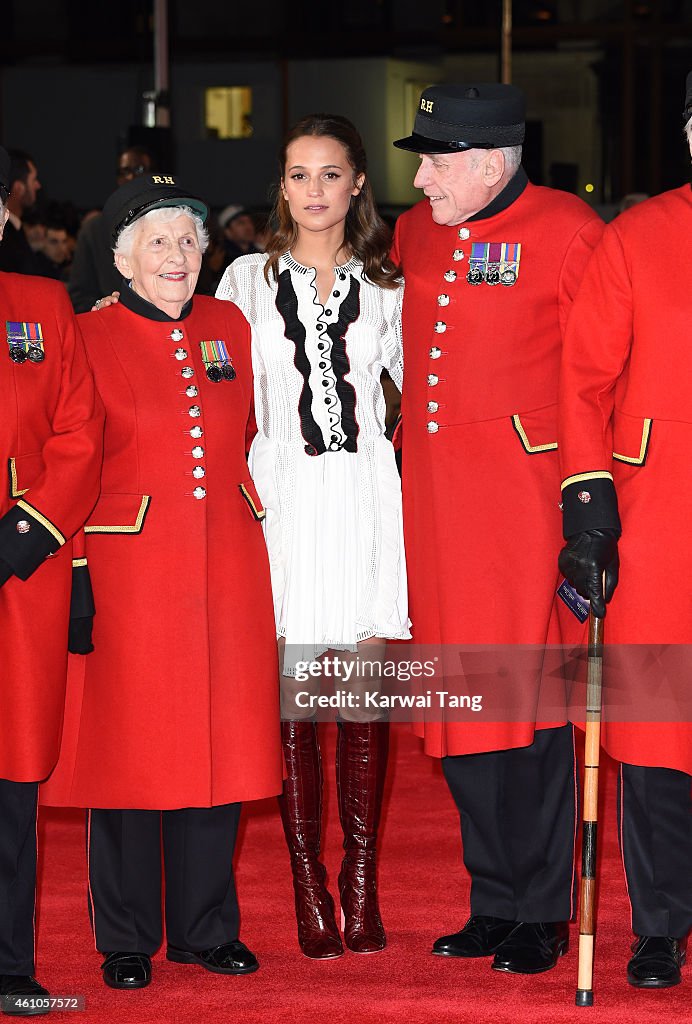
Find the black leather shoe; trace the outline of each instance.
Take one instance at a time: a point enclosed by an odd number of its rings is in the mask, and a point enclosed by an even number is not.
[[[31,976],[2,974],[0,978],[0,1009],[4,1014],[22,1016],[45,1014],[49,1012],[50,1006],[48,1001],[49,993]]]
[[[495,955],[492,965],[493,970],[519,974],[536,974],[549,970],[555,966],[560,956],[568,951],[568,926],[566,922],[550,923],[528,923],[522,922],[499,948]]]
[[[685,944],[676,938],[640,936],[632,946],[633,956],[627,967],[627,977],[630,985],[640,988],[668,988],[679,984],[681,980],[680,968],[684,965],[686,957]]]
[[[239,940],[234,940],[218,946],[199,952],[184,951],[169,945],[166,952],[167,960],[183,964],[195,964],[215,973],[240,975],[252,973],[258,970],[259,964],[253,953]]]
[[[148,986],[151,980],[151,960],[149,956],[141,953],[113,952],[107,954],[102,966],[104,983],[113,989],[138,989]]]
[[[518,926],[519,922],[485,915],[472,915],[460,932],[440,937],[435,942],[431,952],[436,955],[452,957],[477,958],[489,956],[495,953],[498,948]]]

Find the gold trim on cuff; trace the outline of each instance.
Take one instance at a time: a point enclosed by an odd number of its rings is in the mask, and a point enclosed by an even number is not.
[[[83,567],[87,566],[87,557],[81,558],[73,558],[72,563],[73,568]]]
[[[19,500],[16,505],[21,508],[39,522],[44,528],[48,530],[51,534],[58,542],[62,547],[66,542],[66,538],[58,529],[54,524],[27,502],[23,500]]]
[[[577,474],[569,477],[564,480],[561,485],[561,491],[572,484],[586,482],[597,479],[605,479],[613,481],[613,477],[611,473],[606,471],[594,471],[581,474]]]

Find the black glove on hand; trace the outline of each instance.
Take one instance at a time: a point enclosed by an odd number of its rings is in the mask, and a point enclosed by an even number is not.
[[[606,613],[606,602],[610,601],[618,582],[619,570],[619,560],[617,542],[619,532],[608,529],[583,531],[571,537],[560,553],[558,563],[561,572],[580,595],[590,601],[593,614],[599,618],[604,618]],[[605,572],[605,600],[603,592],[603,576]]]
[[[93,616],[87,616],[70,619],[69,623],[68,642],[68,651],[73,654],[79,654],[84,655],[88,654],[94,650],[92,639]]]

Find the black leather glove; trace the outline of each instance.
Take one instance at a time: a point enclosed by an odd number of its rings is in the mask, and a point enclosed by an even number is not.
[[[14,575],[13,570],[4,560],[0,558],[0,587],[4,586],[4,583]]]
[[[618,531],[607,529],[595,529],[578,533],[571,537],[560,553],[558,563],[560,571],[581,596],[589,600],[594,615],[599,618],[604,618],[606,614],[606,603],[610,601],[617,585],[619,576]],[[605,572],[605,596],[603,592],[603,576]]]
[[[68,651],[73,654],[79,654],[84,655],[88,654],[94,650],[92,639],[93,616],[84,616],[86,617],[73,618],[69,621],[68,644]]]

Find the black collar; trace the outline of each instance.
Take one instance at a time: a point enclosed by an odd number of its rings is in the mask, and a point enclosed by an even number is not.
[[[173,318],[134,291],[129,281],[123,278],[123,286],[120,292],[120,302],[127,308],[136,314],[150,320],[162,322],[174,322],[185,319],[192,312],[192,298],[183,307],[179,318]]]
[[[518,199],[525,189],[528,183],[528,178],[523,167],[519,166],[517,171],[503,189],[485,208],[468,218],[466,222],[472,222],[486,219],[503,211]]]

